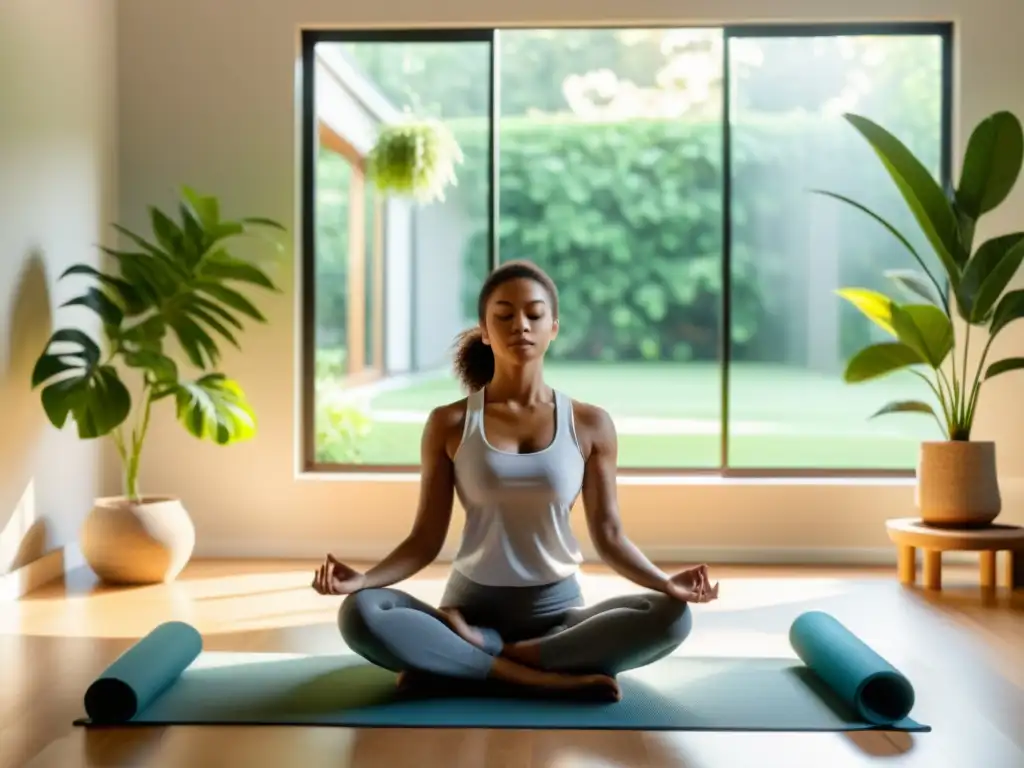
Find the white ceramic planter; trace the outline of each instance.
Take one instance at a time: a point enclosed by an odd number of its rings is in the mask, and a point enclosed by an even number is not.
[[[915,500],[923,522],[927,524],[954,527],[980,527],[990,524],[1001,513],[1001,498],[997,474],[995,444],[989,441],[936,441],[922,443],[920,447]]]
[[[84,522],[80,537],[81,550],[87,563],[102,581],[117,584],[151,584],[175,580],[189,560],[195,546],[195,529],[190,516],[179,499],[167,496],[149,496],[135,502],[123,497],[99,498]]]

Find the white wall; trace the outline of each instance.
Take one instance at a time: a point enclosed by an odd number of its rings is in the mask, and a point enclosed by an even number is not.
[[[65,268],[76,262],[98,263],[96,244],[106,237],[108,223],[114,219],[116,169],[115,36],[116,9],[113,0],[4,0],[0,5],[0,575],[74,539],[83,516],[89,510],[100,483],[100,445],[77,441],[73,428],[59,434],[45,419],[37,393],[29,390],[31,370],[54,325],[77,324],[95,330],[95,319],[85,311],[56,308],[81,288],[68,279],[58,285],[56,279]]]
[[[450,368],[452,346],[457,335],[476,320],[475,316],[468,322],[464,311],[463,294],[467,280],[463,266],[464,249],[474,228],[461,203],[450,198],[414,210],[414,237],[413,256],[415,268],[413,337],[417,372]],[[486,258],[486,253],[480,252],[481,261]]]
[[[1005,0],[864,0],[854,5],[836,0],[693,0],[685,4],[666,0],[566,0],[562,2],[450,0],[444,4],[391,0],[359,5],[328,0],[134,0],[120,4],[121,214],[129,225],[142,224],[145,203],[169,202],[172,189],[184,181],[223,196],[228,211],[275,216],[297,227],[297,37],[302,26],[635,23],[697,24],[736,21],[952,19],[958,23],[956,71],[958,151],[967,129],[992,110],[1009,109],[1024,117],[1024,49],[1018,39],[1024,24],[1024,4]],[[246,385],[260,416],[260,436],[252,443],[227,449],[196,443],[160,409],[146,457],[144,481],[150,491],[181,493],[196,520],[200,554],[320,556],[328,548],[347,556],[379,556],[407,531],[415,507],[416,478],[296,479],[297,318],[293,264],[283,274],[286,294],[268,306],[271,324],[245,336],[245,352],[227,357],[226,368]],[[804,557],[820,551],[863,557],[888,549],[882,523],[887,517],[913,513],[911,484],[884,482],[674,480],[654,479],[621,484],[620,499],[629,533],[653,556],[682,556],[699,549],[704,557]],[[986,387],[977,437],[997,439],[1008,520],[1024,521],[1024,416],[1015,406],[1022,379],[1009,375]],[[1009,231],[1024,222],[1024,182],[988,225],[990,231]],[[998,351],[1024,353],[1024,323],[1006,335]]]

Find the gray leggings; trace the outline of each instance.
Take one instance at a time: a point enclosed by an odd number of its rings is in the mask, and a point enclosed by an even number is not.
[[[384,588],[361,590],[344,599],[337,619],[342,636],[349,648],[374,664],[393,671],[419,671],[441,676],[469,679],[485,679],[505,643],[537,638],[542,669],[559,672],[616,674],[652,663],[672,652],[686,639],[692,628],[692,612],[685,603],[656,592],[612,598],[585,608],[578,581],[573,577],[541,587],[492,587],[479,585],[453,571],[441,606],[458,609],[465,619],[484,636],[484,649],[468,642],[453,632],[438,610],[398,589]]]

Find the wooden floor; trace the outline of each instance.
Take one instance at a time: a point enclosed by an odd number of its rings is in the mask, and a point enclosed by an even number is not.
[[[190,622],[203,633],[207,650],[331,653],[340,649],[334,617],[339,598],[318,597],[309,587],[313,563],[195,562],[175,584],[120,590],[101,589],[85,570],[13,603],[0,603],[0,766],[113,766],[347,768],[592,768],[722,768],[879,765],[936,768],[1022,768],[1024,764],[1024,593],[983,593],[976,585],[976,570],[949,572],[941,595],[899,587],[892,569],[846,570],[714,567],[723,585],[718,603],[695,608],[695,631],[680,653],[719,655],[791,655],[785,635],[792,618],[807,609],[827,609],[910,677],[919,693],[914,716],[934,726],[929,734],[894,735],[578,732],[308,728],[180,727],[91,732],[70,725],[82,713],[82,695],[89,682],[126,647],[158,623],[173,618]],[[587,569],[583,589],[590,600],[630,591],[630,586],[603,570]],[[437,601],[446,572],[438,566],[403,586],[420,597]]]

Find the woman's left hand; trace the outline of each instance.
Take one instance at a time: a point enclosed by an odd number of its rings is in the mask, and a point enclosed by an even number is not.
[[[670,578],[666,585],[665,592],[671,596],[684,602],[703,603],[710,602],[718,598],[719,584],[711,585],[707,565],[700,565],[679,572]]]

